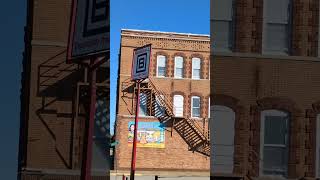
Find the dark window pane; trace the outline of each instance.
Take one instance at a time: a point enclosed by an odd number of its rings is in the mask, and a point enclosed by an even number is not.
[[[266,116],[265,119],[265,130],[264,143],[267,144],[280,144],[284,145],[286,144],[286,140],[287,126],[287,122],[286,117],[280,116]]]
[[[287,163],[288,163],[287,159],[288,153],[287,155],[287,150],[286,148],[276,147],[264,147],[263,156],[263,169],[266,174],[286,174],[287,168]]]

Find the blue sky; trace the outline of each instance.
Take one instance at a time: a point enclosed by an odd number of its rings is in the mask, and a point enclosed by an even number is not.
[[[121,29],[133,29],[150,30],[172,32],[204,34],[209,34],[210,30],[210,0],[130,0],[111,0],[111,43],[110,41],[111,49],[111,69],[110,73],[111,83],[110,96],[111,100],[110,104],[111,132],[113,132],[113,125],[115,120],[116,98],[117,79],[118,67],[118,58],[120,43],[120,33]]]

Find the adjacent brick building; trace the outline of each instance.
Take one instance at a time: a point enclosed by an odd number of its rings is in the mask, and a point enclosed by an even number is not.
[[[248,179],[271,175],[279,175],[289,178],[296,178],[307,177],[313,179],[320,176],[319,165],[320,146],[319,129],[320,76],[319,70],[320,66],[319,53],[319,0],[270,0],[266,1],[260,0],[229,0],[223,1],[213,0],[211,4],[211,81],[211,108],[212,112],[211,127],[211,144],[216,151],[211,151],[211,176],[218,176],[222,172],[229,177],[234,176]],[[225,127],[224,133],[215,127]],[[228,147],[223,147],[220,142]]]
[[[89,84],[85,75],[87,71],[84,67],[74,64],[66,64],[66,51],[67,47],[71,1],[40,0],[28,0],[27,5],[27,23],[25,27],[25,46],[22,77],[21,100],[20,139],[19,145],[18,172],[18,179],[32,180],[41,179],[60,179],[62,180],[79,179],[82,156],[84,124],[88,117],[89,103],[88,90]],[[99,68],[97,73],[98,99],[97,108],[99,113],[96,117],[95,141],[93,149],[93,168],[97,174],[95,179],[106,179],[109,162],[108,155],[109,151],[108,144],[109,122],[106,110],[108,109],[109,99],[109,77],[105,75],[109,73],[109,65],[106,63]]]
[[[208,127],[209,103],[210,86],[209,73],[209,65],[210,49],[209,36],[203,35],[176,33],[133,30],[121,30],[121,43],[119,61],[119,66],[117,110],[115,129],[115,135],[116,139],[120,144],[116,146],[115,155],[115,168],[119,170],[129,170],[131,161],[132,146],[129,133],[131,125],[134,120],[136,91],[137,87],[135,83],[131,81],[131,69],[134,49],[147,44],[152,44],[150,72],[150,77],[141,84],[140,105],[140,111],[139,124],[151,122],[160,123],[164,126],[163,138],[158,146],[146,147],[152,141],[147,141],[143,146],[140,138],[140,145],[137,149],[137,162],[136,166],[137,170],[157,171],[209,172],[210,153]],[[138,135],[140,131],[141,125],[138,129]]]

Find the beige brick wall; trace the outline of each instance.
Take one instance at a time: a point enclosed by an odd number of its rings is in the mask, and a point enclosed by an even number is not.
[[[28,139],[25,143],[27,147],[26,162],[23,173],[28,173],[28,169],[58,169],[62,170],[69,169],[80,169],[84,126],[84,122],[86,118],[87,110],[83,107],[84,101],[80,98],[80,110],[78,119],[75,119],[76,88],[78,82],[83,81],[83,69],[79,66],[75,64],[66,64],[66,53],[68,37],[71,0],[64,1],[48,0],[29,0],[31,11],[29,15],[32,20],[28,26],[32,27],[31,56],[26,62],[31,66],[31,70],[30,74],[26,74],[30,79],[30,93],[28,109],[28,116],[22,121],[26,121],[28,126],[27,133]],[[101,82],[106,82],[106,76],[96,78]],[[68,179],[68,176],[58,177],[64,179]],[[27,175],[23,178],[31,179]],[[99,69],[99,71],[107,71]]]
[[[271,58],[259,56],[253,57],[247,57],[243,56],[215,56],[213,72],[213,78],[214,84],[211,84],[211,93],[213,96],[211,104],[221,104],[224,102],[228,106],[234,109],[236,113],[236,119],[235,152],[235,164],[240,164],[241,168],[235,168],[235,172],[239,172],[244,173],[248,172],[253,176],[258,176],[259,168],[259,161],[252,151],[256,151],[259,155],[260,147],[260,112],[269,109],[277,109],[286,111],[291,114],[290,131],[289,174],[290,177],[298,177],[303,176],[314,177],[315,160],[314,156],[315,150],[315,145],[314,140],[316,133],[316,129],[314,128],[315,116],[319,111],[316,106],[320,99],[319,92],[320,90],[318,70],[320,67],[320,63],[316,58],[290,57],[285,57]],[[236,105],[232,104],[227,98],[221,98],[222,95],[236,99]],[[309,116],[306,116],[307,111],[310,111]]]

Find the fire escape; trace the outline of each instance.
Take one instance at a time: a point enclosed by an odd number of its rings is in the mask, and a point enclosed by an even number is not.
[[[151,77],[143,82],[140,86],[140,93],[145,94],[145,101],[147,105],[149,114],[155,117],[162,123],[167,127],[171,127],[171,133],[173,132],[173,128],[177,132],[188,145],[190,151],[197,152],[209,157],[210,155],[210,139],[209,128],[203,127],[195,120],[191,118],[187,117],[175,117],[174,112],[174,108],[173,103],[170,98],[156,86],[153,82]],[[124,93],[128,92],[132,93],[132,99],[134,99],[134,95],[136,94],[137,90],[136,84],[128,79],[122,82],[122,92]]]

